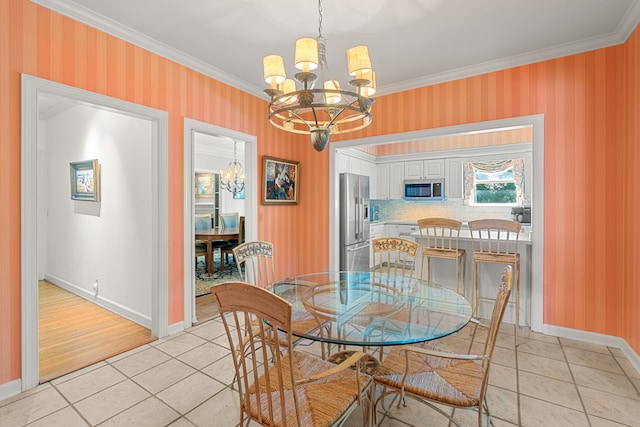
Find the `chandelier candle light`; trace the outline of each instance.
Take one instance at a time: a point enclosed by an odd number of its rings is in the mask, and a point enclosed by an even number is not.
[[[322,35],[322,1],[318,0],[319,17],[318,38],[302,38],[297,40],[295,46],[295,67],[300,71],[294,75],[295,80],[286,77],[283,58],[278,55],[267,55],[263,61],[265,81],[271,86],[263,91],[271,98],[269,106],[269,121],[276,127],[293,133],[310,134],[313,147],[318,151],[322,151],[328,144],[330,134],[340,134],[356,131],[366,127],[372,122],[371,107],[374,101],[370,97],[375,93],[376,85],[375,76],[366,46],[357,46],[347,50],[348,70],[351,79],[348,84],[355,87],[354,91],[344,90],[338,81],[332,78],[327,65],[326,56],[326,41]],[[296,80],[301,86],[300,91],[296,87]]]
[[[245,186],[245,178],[242,164],[237,161],[237,154],[236,149],[237,141],[234,141],[234,148],[233,161],[229,163],[225,171],[220,170],[220,186],[231,192],[234,196],[242,192]]]

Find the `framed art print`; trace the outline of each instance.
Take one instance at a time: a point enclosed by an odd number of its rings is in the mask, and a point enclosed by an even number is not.
[[[263,204],[298,204],[299,169],[299,162],[292,161],[264,156],[263,167],[264,176],[263,177]]]
[[[70,187],[72,200],[91,201],[100,201],[100,169],[98,159],[74,162],[70,162]]]

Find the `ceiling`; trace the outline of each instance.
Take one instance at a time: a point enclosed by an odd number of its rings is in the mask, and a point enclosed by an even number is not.
[[[346,48],[366,44],[377,76],[378,94],[385,94],[590,50],[624,42],[640,21],[640,0],[323,0],[322,32],[327,41],[327,61],[334,78],[347,82]],[[277,53],[284,57],[288,76],[294,75],[293,54],[295,39],[302,37],[318,37],[318,3],[314,0],[66,0],[31,0],[124,39],[247,92],[266,98],[262,91],[266,87],[262,74],[262,57]]]

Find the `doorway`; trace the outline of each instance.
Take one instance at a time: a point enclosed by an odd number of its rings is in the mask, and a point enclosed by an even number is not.
[[[168,328],[168,285],[167,274],[168,230],[167,213],[168,183],[167,173],[168,122],[167,113],[150,108],[27,75],[22,75],[22,142],[21,247],[21,310],[22,326],[21,365],[22,369],[21,386],[23,391],[35,386],[39,383],[38,300],[38,281],[43,275],[43,233],[46,229],[48,203],[45,188],[46,177],[43,166],[47,159],[42,140],[43,131],[39,118],[47,99],[61,100],[59,108],[69,108],[69,105],[89,107],[148,122],[150,131],[150,164],[148,170],[150,186],[147,190],[150,194],[148,218],[151,237],[147,255],[149,259],[147,275],[151,278],[151,305],[148,316],[142,315],[141,323],[145,323],[156,337],[166,336]],[[74,213],[99,218],[100,205],[74,205]],[[109,309],[108,301],[103,301]]]
[[[531,306],[531,329],[540,333],[543,329],[543,294],[544,288],[543,283],[544,211],[544,115],[538,114],[491,121],[471,123],[440,128],[428,129],[398,134],[393,134],[336,142],[331,144],[329,174],[332,178],[329,187],[329,259],[330,265],[329,270],[335,270],[339,264],[339,229],[338,225],[339,206],[337,202],[339,193],[339,186],[337,160],[338,149],[408,142],[447,136],[475,133],[521,126],[531,126],[533,139],[532,150],[532,155],[534,175],[532,207],[532,216],[536,218],[536,224],[532,231],[532,239],[535,243],[532,249]]]
[[[187,118],[184,119],[184,210],[183,214],[184,222],[184,283],[192,285],[184,287],[184,329],[188,328],[199,321],[196,315],[195,302],[195,272],[193,265],[195,255],[194,246],[194,215],[195,211],[194,178],[196,170],[195,163],[195,146],[198,136],[206,135],[216,138],[223,138],[244,142],[245,199],[244,203],[245,215],[245,241],[257,240],[258,192],[258,179],[257,140],[256,136],[243,133]]]

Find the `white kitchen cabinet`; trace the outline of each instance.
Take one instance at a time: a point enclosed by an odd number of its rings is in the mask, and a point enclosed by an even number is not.
[[[404,162],[404,179],[419,179],[423,178],[423,163],[422,159],[417,161],[408,161]]]
[[[389,189],[390,185],[390,181],[389,177],[390,171],[388,163],[376,165],[377,199],[389,199],[390,197]]]
[[[370,223],[370,237],[371,241],[378,238],[383,237],[384,233],[384,223]],[[373,252],[373,248],[374,247],[370,246],[370,268],[376,267],[374,260]]]
[[[403,183],[404,179],[404,162],[395,162],[389,164],[389,199],[401,199],[404,194],[404,188]]]
[[[445,174],[445,163],[444,159],[432,159],[428,160],[424,160],[408,161],[404,162],[404,179],[427,179],[444,178]]]
[[[462,159],[458,158],[445,159],[445,196],[449,199],[458,199],[463,197],[463,193],[462,188],[463,188],[462,177]]]
[[[336,163],[337,173],[348,173],[350,172],[349,163],[350,158],[351,157],[346,154],[341,152],[337,152],[336,155]]]
[[[370,199],[378,199],[378,190],[377,169],[376,164],[370,161],[362,160],[361,163],[361,174],[370,177]]]

